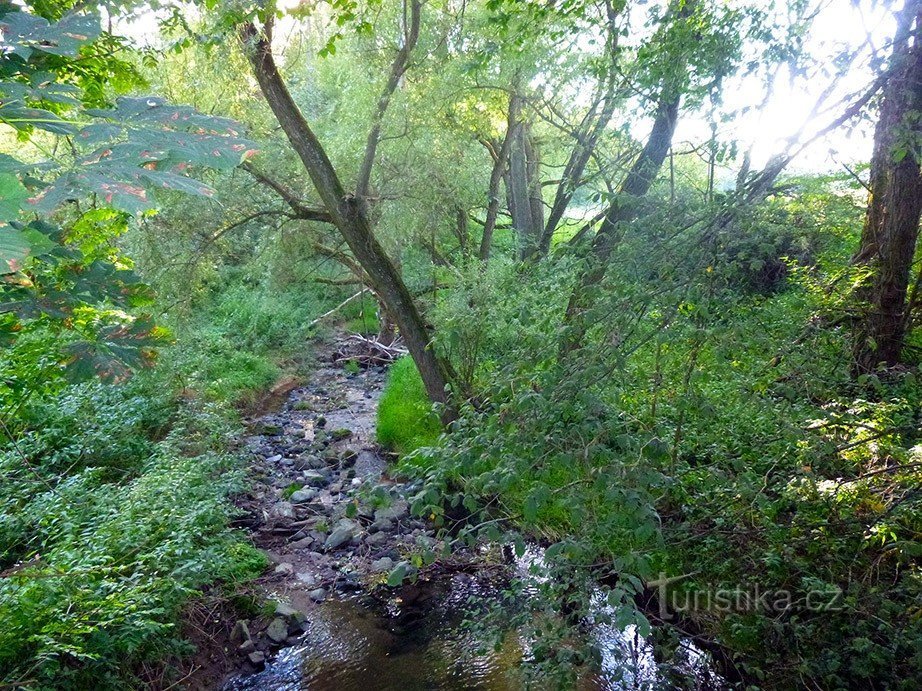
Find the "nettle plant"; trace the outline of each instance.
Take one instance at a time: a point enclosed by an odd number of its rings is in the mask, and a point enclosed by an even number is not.
[[[136,87],[141,81],[124,76],[131,69],[118,59],[101,57],[101,46],[121,46],[120,40],[102,31],[99,14],[77,9],[54,22],[10,4],[0,7],[0,124],[21,144],[14,155],[0,154],[0,341],[7,348],[30,340],[25,336],[41,332],[59,353],[47,363],[43,376],[63,372],[76,379],[94,374],[112,382],[126,378],[132,368],[151,362],[154,347],[165,335],[142,310],[151,304],[151,292],[132,271],[130,262],[113,249],[112,240],[125,230],[131,217],[155,212],[159,190],[210,197],[212,189],[189,174],[206,168],[233,169],[255,151],[233,120],[200,114],[191,108],[171,105],[159,98],[118,98],[106,104],[99,86],[115,73],[124,77],[114,82]]]

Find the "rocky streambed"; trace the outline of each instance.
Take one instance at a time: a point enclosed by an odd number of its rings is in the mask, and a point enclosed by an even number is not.
[[[234,672],[208,686],[226,691],[322,689],[509,689],[554,687],[521,678],[521,661],[530,657],[533,640],[512,628],[499,633],[494,646],[484,646],[470,627],[487,613],[519,606],[507,596],[510,579],[527,584],[541,578],[542,550],[531,544],[524,558],[511,562],[499,547],[489,545],[453,552],[450,557],[417,571],[415,555],[442,553],[444,545],[430,526],[410,513],[410,498],[420,488],[389,476],[387,463],[374,441],[376,409],[387,373],[380,367],[353,373],[331,365],[315,370],[306,385],[291,390],[278,409],[253,421],[243,442],[252,459],[250,493],[240,502],[247,516],[239,523],[251,529],[254,541],[274,563],[269,573],[257,582],[258,600],[265,603],[262,615],[236,621],[223,650]],[[584,632],[587,641],[602,652],[601,671],[588,673],[579,686],[586,689],[671,688],[677,679],[683,688],[721,688],[724,684],[699,649],[686,640],[664,664],[662,654],[635,632],[597,622]]]
[[[229,642],[237,671],[222,685],[225,689],[302,688],[308,676],[291,660],[325,654],[352,660],[312,679],[311,688],[318,688],[319,678],[337,681],[330,688],[343,688],[342,668],[361,679],[366,663],[355,663],[370,651],[387,658],[394,646],[414,649],[420,623],[436,611],[439,624],[446,618],[433,601],[451,597],[445,583],[489,580],[503,568],[499,552],[454,553],[450,564],[440,563],[418,574],[412,555],[441,550],[444,546],[425,522],[410,515],[409,498],[417,487],[388,477],[386,461],[373,439],[377,406],[387,373],[382,366],[351,373],[340,367],[322,366],[313,372],[307,385],[292,390],[279,408],[253,421],[243,442],[251,460],[251,492],[240,502],[247,515],[240,523],[250,528],[255,543],[273,562],[272,572],[258,581],[258,595],[272,612],[235,623]],[[391,575],[415,575],[414,581],[393,587],[385,585]],[[426,665],[416,661],[416,672],[406,670],[406,680],[419,673],[427,677]],[[367,678],[372,688],[392,688],[378,678]],[[408,623],[415,632],[405,636]],[[341,638],[328,634],[335,629]]]

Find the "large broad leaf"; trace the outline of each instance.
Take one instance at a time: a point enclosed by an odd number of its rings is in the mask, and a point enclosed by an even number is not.
[[[157,330],[151,321],[146,319],[138,319],[99,328],[96,341],[82,340],[67,344],[65,351],[70,355],[65,364],[68,377],[73,380],[83,380],[94,376],[113,383],[122,381],[130,377],[133,369],[152,365],[155,357],[153,348],[159,341]]]
[[[5,274],[17,272],[22,268],[23,261],[31,252],[31,244],[28,237],[20,231],[10,226],[0,227],[0,273]]]
[[[118,99],[114,108],[89,110],[87,114],[137,126],[156,127],[173,130],[181,130],[206,134],[215,134],[237,136],[240,131],[240,125],[231,119],[203,114],[190,107],[173,105],[159,97],[148,97],[134,98],[124,97]]]
[[[101,33],[100,17],[94,14],[69,14],[53,24],[41,17],[23,12],[11,12],[0,17],[0,31],[3,35],[2,46],[5,52],[17,55],[28,60],[35,51],[67,57],[76,57],[81,46],[96,39]]]
[[[0,121],[20,130],[31,128],[41,129],[56,134],[69,135],[76,134],[79,130],[78,126],[63,119],[50,111],[29,107],[21,100],[10,100],[8,101],[0,101]]]
[[[0,274],[4,275],[21,271],[25,259],[30,256],[41,256],[58,246],[46,233],[40,231],[35,224],[24,226],[17,224],[0,226]]]
[[[5,100],[29,102],[45,101],[55,103],[71,105],[80,105],[80,90],[73,85],[58,83],[54,74],[46,72],[31,74],[30,83],[13,82],[9,81],[0,82],[0,95]]]

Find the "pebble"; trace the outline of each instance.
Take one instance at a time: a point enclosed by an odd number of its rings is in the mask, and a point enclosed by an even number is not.
[[[287,562],[283,562],[277,565],[274,571],[276,574],[289,575],[294,573],[294,568],[292,564]]]
[[[398,520],[408,515],[409,510],[409,506],[406,500],[402,499],[396,499],[390,506],[381,508],[375,511],[375,520],[387,519],[394,520]]]
[[[296,580],[303,585],[310,588],[316,586],[318,582],[317,577],[310,573],[306,572],[300,572],[296,574]]]
[[[376,546],[384,544],[388,541],[389,537],[386,532],[377,532],[368,536],[365,541],[367,545],[372,546]]]
[[[324,546],[326,550],[333,550],[341,546],[351,540],[357,533],[359,529],[358,525],[353,521],[349,519],[341,519],[336,525],[326,539]]]
[[[390,519],[384,518],[375,520],[369,528],[369,532],[388,532],[394,529],[394,524]]]
[[[303,474],[303,479],[306,484],[316,487],[320,487],[328,484],[329,480],[328,476],[324,473],[316,470],[306,470]]]
[[[305,503],[314,499],[319,494],[315,489],[302,489],[294,492],[288,499],[293,503]]]
[[[315,602],[319,602],[323,601],[326,597],[327,593],[324,588],[318,588],[311,591],[309,594],[310,599]]]

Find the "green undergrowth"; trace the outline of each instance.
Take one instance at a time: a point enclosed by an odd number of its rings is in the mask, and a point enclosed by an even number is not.
[[[233,509],[227,498],[243,487],[242,461],[227,450],[237,430],[234,413],[224,404],[186,395],[176,397],[165,374],[151,371],[121,386],[96,383],[73,385],[30,402],[22,412],[24,432],[0,450],[0,632],[0,680],[15,687],[93,689],[139,688],[140,682],[130,676],[137,665],[191,652],[176,632],[182,606],[206,586],[217,583],[230,594],[237,584],[259,575],[266,559],[227,525]]]
[[[610,278],[598,288],[587,321],[586,347],[561,357],[559,321],[574,277],[567,262],[529,269],[493,261],[486,274],[478,269],[440,305],[441,346],[476,386],[477,406],[467,406],[438,448],[425,449],[403,460],[401,470],[426,482],[412,509],[451,526],[456,516],[465,514],[471,533],[521,546],[520,531],[545,542],[562,618],[588,612],[590,583],[609,582],[609,600],[627,613],[646,582],[669,583],[657,593],[728,650],[753,685],[778,689],[806,683],[819,688],[913,688],[922,664],[922,496],[922,378],[916,366],[855,381],[850,378],[848,332],[838,327],[841,294],[829,286],[848,284],[848,275],[829,273],[825,267],[845,266],[861,222],[847,200],[803,196],[787,206],[771,205],[715,247],[692,235],[672,237],[660,248],[652,231],[623,241]],[[569,651],[566,638],[548,646],[551,662]],[[684,262],[666,268],[658,256],[665,249]],[[650,630],[643,611],[622,620]],[[743,593],[727,607],[720,593]]]
[[[438,438],[441,431],[440,423],[426,394],[422,380],[411,357],[403,357],[395,362],[390,368],[387,381],[378,406],[377,417],[377,440],[383,447],[401,454],[406,454],[419,448],[434,444]]]

